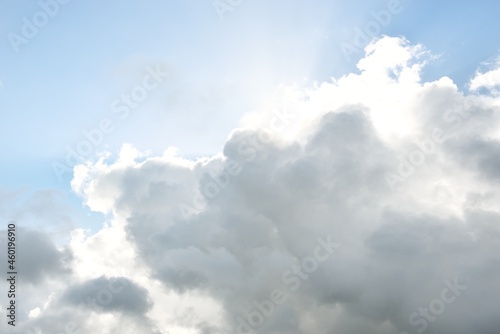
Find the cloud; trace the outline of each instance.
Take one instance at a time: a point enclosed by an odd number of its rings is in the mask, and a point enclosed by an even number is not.
[[[475,75],[470,82],[470,87],[471,91],[478,91],[482,89],[485,89],[494,94],[498,95],[500,87],[500,60],[497,60],[494,67],[483,73],[478,71]]]
[[[101,277],[78,284],[67,289],[63,297],[65,301],[76,306],[84,304],[86,308],[93,309],[94,311],[111,312],[116,311],[143,314],[152,306],[148,299],[148,294],[147,290],[138,286],[126,278],[107,278],[101,275]],[[91,303],[87,302],[88,296],[94,296]]]
[[[60,249],[56,248],[51,239],[47,234],[35,231],[18,229],[18,250],[19,248],[18,257],[19,267],[22,268],[23,281],[35,284],[39,283],[47,276],[61,276],[69,273],[72,256],[71,252],[68,248]]]
[[[500,297],[498,261],[500,230],[497,223],[500,217],[497,168],[499,117],[498,97],[490,92],[465,94],[448,78],[422,83],[421,75],[432,56],[422,45],[413,45],[403,38],[384,37],[367,46],[365,56],[358,64],[359,72],[306,88],[295,86],[281,87],[273,100],[249,116],[229,136],[220,153],[195,160],[184,159],[172,148],[160,156],[146,156],[126,144],[115,162],[110,157],[76,167],[72,187],[92,210],[110,214],[110,223],[92,237],[74,231],[71,247],[75,255],[73,271],[86,278],[59,292],[60,301],[72,306],[110,282],[110,277],[122,277],[130,283],[130,291],[105,307],[102,313],[81,313],[87,327],[94,318],[111,328],[124,328],[116,319],[106,319],[107,312],[138,313],[153,331],[181,333],[381,333],[496,333],[500,323],[496,306]],[[340,245],[339,251],[308,272],[306,262],[318,252],[318,237]],[[52,315],[49,307],[36,318],[39,323]],[[272,302],[277,292],[283,292],[284,302]],[[99,275],[107,267],[111,276]],[[168,320],[161,318],[169,308]]]
[[[27,189],[23,189],[15,191],[11,191],[4,189],[0,189],[0,217],[5,220],[22,221],[31,228],[35,228],[58,236],[65,235],[75,227],[79,218],[75,211],[64,201],[68,198],[62,191],[49,189],[39,190],[33,192]]]

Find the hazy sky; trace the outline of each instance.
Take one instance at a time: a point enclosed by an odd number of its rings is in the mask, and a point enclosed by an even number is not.
[[[4,0],[0,4],[0,128],[3,159],[0,168],[0,248],[6,249],[6,225],[12,220],[18,223],[20,267],[18,323],[15,329],[1,321],[0,331],[10,333],[346,333],[461,333],[496,334],[498,330],[499,265],[500,77],[499,3],[495,1],[347,1],[179,0],[118,2],[51,0],[17,2]],[[3,320],[8,299],[0,299]]]

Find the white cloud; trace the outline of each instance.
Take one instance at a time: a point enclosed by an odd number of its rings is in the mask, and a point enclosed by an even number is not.
[[[498,95],[500,92],[500,60],[496,64],[495,68],[489,70],[483,73],[477,72],[470,82],[470,87],[471,91],[477,91],[483,88],[488,90],[492,93]]]
[[[310,87],[280,87],[275,98],[242,120],[242,126],[232,132],[221,153],[194,161],[184,159],[173,148],[154,158],[125,145],[115,163],[107,157],[94,164],[76,166],[72,187],[92,210],[109,214],[110,223],[92,237],[74,230],[72,240],[74,282],[67,288],[61,288],[54,300],[64,304],[63,293],[81,290],[98,277],[126,277],[151,298],[151,307],[128,319],[119,310],[134,309],[121,303],[110,313],[75,313],[73,317],[89,333],[101,330],[134,330],[143,324],[150,332],[201,333],[237,333],[241,317],[247,319],[276,288],[286,291],[287,299],[266,318],[258,333],[414,333],[426,324],[426,333],[496,333],[499,324],[496,304],[500,296],[498,263],[500,210],[498,206],[500,159],[498,98],[494,95],[463,95],[449,77],[426,83],[419,80],[425,64],[431,57],[420,44],[415,46],[401,38],[384,37],[366,47],[366,56],[357,64],[361,72]],[[301,288],[293,289],[299,273],[283,275],[314,251],[318,238],[329,236],[341,246],[339,255],[320,263],[317,269],[299,280]],[[444,280],[456,279],[468,288],[440,314],[430,321],[417,312],[440,298]],[[35,318],[39,325],[65,314],[55,312],[55,301]],[[408,319],[416,311],[417,316],[412,323]]]

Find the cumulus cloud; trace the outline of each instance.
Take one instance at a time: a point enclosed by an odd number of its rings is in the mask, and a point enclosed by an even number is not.
[[[73,307],[112,281],[112,277],[122,277],[130,288],[97,312],[84,308],[72,314],[89,334],[94,323],[113,331],[126,328],[121,321],[129,320],[131,329],[144,324],[143,333],[342,333],[497,333],[500,324],[497,306],[500,295],[498,204],[499,100],[493,92],[478,92],[481,75],[471,79],[472,94],[461,91],[449,77],[422,83],[421,74],[432,55],[422,45],[412,45],[403,38],[384,37],[368,45],[355,73],[307,88],[292,86],[279,88],[275,99],[244,118],[241,127],[232,131],[220,153],[193,161],[182,157],[172,147],[160,156],[145,156],[127,144],[114,162],[108,157],[76,167],[72,186],[91,209],[110,215],[110,222],[93,237],[75,230],[72,241],[74,284],[59,291],[54,300],[33,321],[46,324],[63,313],[54,306],[60,303]]]
[[[142,314],[146,312],[150,307],[147,290],[138,286],[132,282],[125,278],[107,278],[101,275],[101,277],[84,282],[71,287],[64,294],[62,299],[76,306],[82,304],[86,307],[95,311],[110,312],[117,311],[137,313]],[[89,304],[87,301],[88,296],[94,296]]]
[[[500,92],[500,69],[499,67],[500,63],[500,59],[496,61],[495,66],[487,71],[483,72],[477,72],[475,76],[471,79],[470,86],[471,91],[478,91],[482,89],[485,89],[494,94],[498,95]]]
[[[51,239],[50,236],[44,233],[31,230],[18,229],[18,233],[21,237],[18,242],[19,252],[17,260],[23,272],[23,281],[29,283],[36,284],[44,280],[46,276],[59,277],[69,273],[72,256],[71,251],[67,248],[58,249]]]

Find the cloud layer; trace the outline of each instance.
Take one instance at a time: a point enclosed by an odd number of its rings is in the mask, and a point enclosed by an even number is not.
[[[23,321],[23,328],[38,328],[44,333],[66,331],[65,326],[82,329],[82,333],[319,333],[497,333],[500,323],[497,305],[500,297],[499,187],[499,97],[492,89],[498,68],[475,76],[471,81],[471,92],[460,91],[448,77],[432,82],[421,82],[421,73],[433,56],[420,45],[412,45],[403,38],[384,37],[365,47],[366,56],[358,63],[359,72],[310,87],[282,87],[262,109],[249,114],[229,136],[221,153],[194,161],[182,158],[171,147],[161,156],[147,156],[126,144],[115,161],[108,157],[76,167],[72,187],[92,210],[108,214],[109,220],[101,231],[91,236],[80,230],[72,231],[70,272],[30,306],[39,308]],[[64,254],[47,246],[54,267],[60,265]],[[95,307],[85,304],[88,298],[96,298]]]

